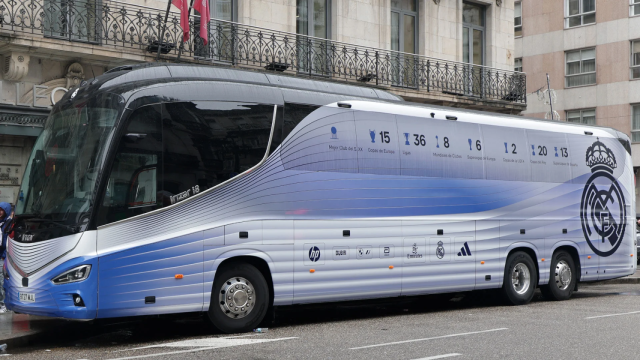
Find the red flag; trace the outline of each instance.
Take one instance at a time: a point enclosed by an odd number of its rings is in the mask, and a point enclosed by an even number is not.
[[[186,42],[189,38],[190,29],[189,24],[189,7],[188,0],[172,0],[172,4],[178,8],[181,12],[180,21],[180,25],[183,30],[183,42]]]
[[[194,4],[193,8],[199,12],[201,17],[200,22],[200,37],[203,39],[205,46],[208,42],[208,27],[210,19],[210,15],[209,2],[208,0],[195,0],[195,4]]]

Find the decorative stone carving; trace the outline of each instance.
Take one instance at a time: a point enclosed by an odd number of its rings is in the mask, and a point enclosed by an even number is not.
[[[13,52],[4,56],[4,80],[15,81],[19,81],[23,79],[27,74],[29,68],[30,56],[26,54]]]
[[[63,88],[70,89],[73,87],[78,86],[85,78],[84,71],[82,65],[78,63],[73,63],[67,68],[67,72],[65,76],[61,78],[53,80],[40,84],[37,90],[37,95],[39,99],[34,103],[33,98],[34,96],[32,88],[20,98],[20,103],[25,104],[31,104],[43,106],[49,106],[50,104],[49,98],[51,97],[51,93],[57,89]],[[65,93],[62,91],[55,94],[57,98],[61,97]]]
[[[67,73],[65,77],[67,79],[66,88],[69,89],[80,84],[85,78],[84,71],[82,65],[78,63],[73,63],[67,68]]]
[[[502,0],[496,0],[496,4],[498,7],[502,6]]]

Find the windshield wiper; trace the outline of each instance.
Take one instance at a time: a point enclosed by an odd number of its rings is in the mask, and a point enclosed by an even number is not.
[[[33,218],[28,220],[30,221],[39,222],[43,222],[53,224],[66,230],[73,234],[77,232],[77,227],[75,226],[70,226],[62,224],[59,223],[53,220],[49,220],[40,218],[37,214],[37,218]]]

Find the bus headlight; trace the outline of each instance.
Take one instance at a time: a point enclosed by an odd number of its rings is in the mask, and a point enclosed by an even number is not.
[[[55,277],[51,280],[55,285],[77,282],[85,280],[89,275],[91,269],[91,265],[83,265],[67,271]]]

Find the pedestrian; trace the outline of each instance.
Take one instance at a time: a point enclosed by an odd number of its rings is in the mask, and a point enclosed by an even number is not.
[[[10,203],[4,202],[0,202],[0,234],[2,241],[0,247],[0,258],[3,263],[6,257],[6,250],[8,237],[11,230],[12,224],[12,207]],[[6,307],[4,302],[5,298],[4,283],[4,276],[3,272],[0,276],[0,313],[5,313],[8,311]]]

